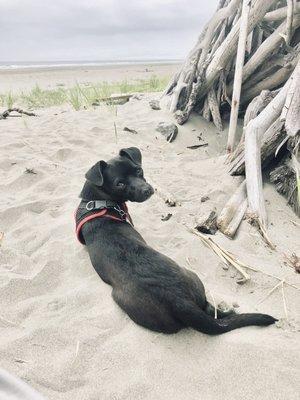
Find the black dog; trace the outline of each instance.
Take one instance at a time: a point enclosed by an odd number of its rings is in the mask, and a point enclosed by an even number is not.
[[[167,333],[174,333],[185,327],[190,327],[207,334],[221,334],[242,327],[252,325],[266,326],[272,324],[277,320],[267,314],[236,314],[232,311],[227,313],[217,310],[218,319],[214,318],[214,308],[206,299],[204,286],[196,274],[186,269],[180,267],[172,260],[149,247],[141,236],[127,220],[129,218],[125,201],[142,202],[148,199],[154,192],[153,188],[148,184],[144,178],[141,166],[141,153],[138,148],[132,147],[120,151],[119,156],[107,161],[98,161],[86,174],[86,181],[80,195],[82,199],[76,214],[77,231],[80,241],[87,246],[91,261],[95,269],[104,282],[113,287],[112,295],[117,304],[138,324],[155,331]]]

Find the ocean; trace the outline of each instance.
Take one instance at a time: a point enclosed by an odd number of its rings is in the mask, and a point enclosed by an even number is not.
[[[56,69],[67,68],[86,67],[117,66],[121,65],[152,64],[168,64],[173,63],[175,64],[180,62],[183,60],[169,59],[163,59],[158,60],[152,59],[137,60],[131,59],[133,60],[113,60],[91,61],[47,61],[43,62],[39,61],[17,61],[19,62],[11,61],[0,61],[0,70],[7,70],[30,69]]]

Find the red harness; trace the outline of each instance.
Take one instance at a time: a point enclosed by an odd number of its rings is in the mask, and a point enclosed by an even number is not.
[[[127,205],[124,203],[118,206],[117,210],[120,216],[119,217],[110,213],[108,208],[103,208],[100,210],[95,212],[95,209],[90,209],[85,207],[92,202],[87,203],[82,201],[75,212],[76,235],[80,243],[86,245],[81,231],[84,224],[94,219],[99,218],[107,218],[115,221],[122,222],[129,222],[132,226],[133,223],[128,211]],[[82,208],[82,204],[84,205],[86,206]],[[82,209],[85,212],[81,212]]]

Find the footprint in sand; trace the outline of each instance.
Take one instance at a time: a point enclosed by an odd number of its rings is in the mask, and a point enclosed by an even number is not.
[[[71,139],[67,141],[69,142],[67,143],[71,143],[69,144],[82,147],[86,147],[87,146],[87,142],[83,140],[77,139]]]
[[[96,126],[92,128],[91,127],[90,131],[95,133],[99,133],[103,132],[103,129],[99,127]]]
[[[23,172],[19,170],[15,172],[15,176],[13,177],[9,177],[9,176],[3,181],[4,185],[0,185],[3,187],[7,190],[8,189],[12,189],[14,193],[15,191],[19,192],[23,190],[27,190],[28,188],[33,186],[35,184],[42,179],[43,175],[41,171],[37,172],[34,168],[28,167],[29,168],[24,168]]]
[[[66,306],[66,302],[65,298],[64,300],[58,298],[51,301],[47,304],[47,310],[52,311],[56,311],[60,310]]]
[[[74,153],[72,149],[70,148],[61,148],[56,152],[54,156],[57,160],[62,161],[64,161],[70,158],[72,158],[74,157]]]
[[[13,201],[11,204],[7,204],[6,210],[0,212],[0,218],[3,228],[12,226],[16,223],[18,226],[18,221],[22,215],[28,215],[28,212],[35,214],[40,214],[44,212],[49,205],[45,202],[41,202],[35,201],[37,202],[30,202],[26,204],[16,205]]]

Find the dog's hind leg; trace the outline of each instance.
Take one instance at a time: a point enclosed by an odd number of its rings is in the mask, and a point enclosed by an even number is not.
[[[219,309],[217,309],[217,318],[220,319],[227,317],[231,315],[236,314],[234,310],[223,311]],[[204,310],[206,313],[207,314],[213,317],[215,317],[215,307],[211,304],[208,302],[207,302]]]
[[[183,324],[175,318],[165,305],[152,297],[152,296],[144,292],[136,291],[132,290],[131,295],[127,294],[131,291],[124,291],[113,289],[112,295],[114,300],[128,315],[134,322],[148,329],[159,332],[170,334],[178,332],[179,330],[183,328]]]

